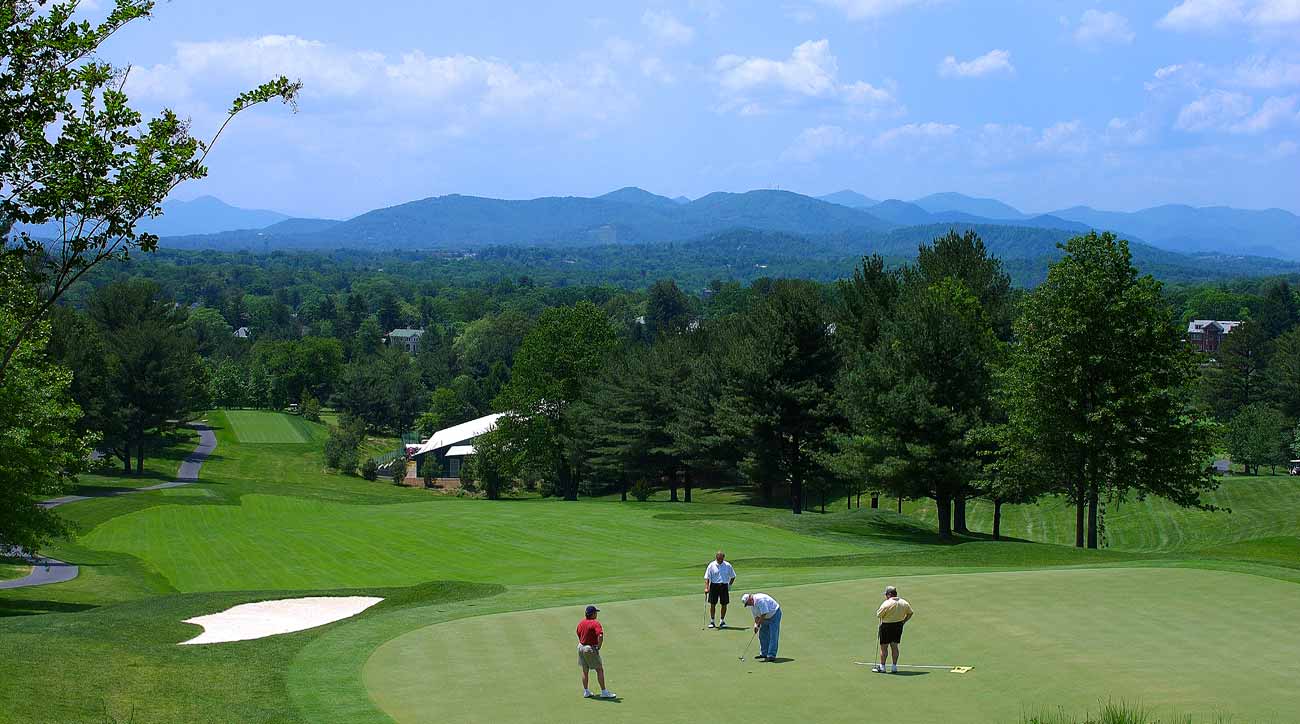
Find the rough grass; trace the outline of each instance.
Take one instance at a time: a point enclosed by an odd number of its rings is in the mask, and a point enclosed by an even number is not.
[[[1100,705],[1096,711],[1086,711],[1081,714],[1068,711],[1063,707],[1052,710],[1039,710],[1031,714],[1025,714],[1021,719],[1021,724],[1228,724],[1236,720],[1225,714],[1217,714],[1206,716],[1197,716],[1181,714],[1161,714],[1153,712],[1143,705],[1110,701]]]
[[[0,580],[6,580],[18,578],[25,576],[31,571],[31,566],[16,560],[5,558],[0,558]]]

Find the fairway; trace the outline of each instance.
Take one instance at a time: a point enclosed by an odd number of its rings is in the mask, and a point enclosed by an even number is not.
[[[239,442],[246,444],[300,444],[309,442],[312,436],[301,418],[283,413],[252,410],[229,410],[224,413]]]
[[[1158,713],[1229,714],[1233,721],[1291,722],[1300,706],[1299,630],[1294,626],[1300,591],[1294,584],[1235,573],[1160,569],[1113,569],[942,575],[820,584],[770,590],[785,612],[778,664],[737,661],[750,631],[701,631],[702,598],[695,596],[604,603],[593,586],[607,638],[604,654],[611,689],[621,695],[618,703],[581,700],[573,630],[582,613],[578,606],[481,616],[425,627],[380,646],[364,667],[364,682],[376,703],[398,722],[695,722],[720,710],[728,721],[857,722],[867,720],[978,722],[1013,722],[1026,712],[1059,705],[1081,711],[1106,700],[1140,702]],[[903,638],[903,663],[971,665],[975,670],[963,675],[934,670],[898,675],[878,675],[852,662],[868,659],[874,646],[870,618],[885,583],[895,583],[918,611]],[[1243,614],[1224,616],[1223,601],[1249,601]],[[728,622],[744,626],[742,608]]]
[[[558,501],[494,501],[447,499],[421,503],[357,506],[306,499],[253,494],[241,497],[239,505],[160,505],[108,520],[82,539],[90,548],[130,554],[147,562],[181,592],[409,585],[442,579],[523,584],[609,578],[619,570],[678,574],[699,567],[701,544],[724,547],[737,559],[776,552],[800,557],[863,553],[864,546],[829,541],[755,523],[732,520],[676,520],[659,518],[660,507],[594,503],[577,506]],[[617,525],[597,525],[605,515],[617,517]]]

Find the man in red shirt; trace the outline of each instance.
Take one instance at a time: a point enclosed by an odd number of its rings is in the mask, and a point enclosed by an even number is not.
[[[617,696],[606,688],[605,675],[600,650],[603,645],[604,635],[602,625],[596,620],[599,609],[593,605],[586,606],[585,618],[577,625],[578,649],[578,663],[582,670],[583,697],[588,698],[594,696],[589,688],[589,670],[595,669],[601,690],[599,696],[605,699],[613,699]]]

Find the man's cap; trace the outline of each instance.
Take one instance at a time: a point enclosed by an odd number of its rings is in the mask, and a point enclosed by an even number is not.
[[[585,612],[589,617],[591,614],[599,612],[599,609],[594,605],[588,605]]]
[[[752,600],[753,593],[742,593],[741,598],[742,604],[747,606],[751,604],[743,603],[747,600]]]

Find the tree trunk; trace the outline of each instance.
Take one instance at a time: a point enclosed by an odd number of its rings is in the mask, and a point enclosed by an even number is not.
[[[796,478],[792,478],[791,483],[791,506],[793,514],[801,514],[803,506],[802,493],[802,489],[803,485],[802,480]]]
[[[627,502],[628,488],[627,479],[624,475],[621,479],[621,502]]]
[[[123,467],[124,474],[130,474],[132,471],[132,458],[129,444],[124,444],[120,456],[123,462],[124,468]]]
[[[143,440],[137,443],[136,454],[136,475],[143,475],[144,471],[145,447]]]
[[[1076,510],[1076,534],[1075,547],[1080,548],[1084,548],[1084,532],[1085,522],[1084,517],[1086,504],[1085,497],[1082,490],[1079,490],[1077,495]]]
[[[670,502],[679,502],[678,493],[678,481],[675,471],[670,471],[665,477],[665,481],[670,490]]]
[[[821,512],[824,514],[826,511],[826,494],[824,490],[821,493]]]
[[[880,498],[878,494],[872,494],[870,500],[870,509],[878,509],[879,507]]]
[[[992,535],[994,540],[1000,540],[1000,531],[1001,513],[1002,501],[997,499],[993,500],[995,508],[993,520]]]
[[[1098,549],[1098,490],[1095,482],[1089,486],[1088,497],[1087,534],[1087,547],[1090,549]]]
[[[955,532],[962,534],[968,534],[969,530],[966,523],[966,497],[963,495],[956,495],[953,501],[954,505],[953,512],[953,528]]]
[[[683,482],[684,484],[684,500],[687,504],[692,502],[692,486],[693,488],[692,474],[691,470],[688,468],[684,470]]]
[[[903,500],[902,496],[899,496],[897,500],[897,512],[902,515]]]
[[[562,457],[557,460],[557,468],[556,472],[560,490],[564,500],[569,501],[575,501],[578,499],[577,492],[577,487],[573,478],[573,474],[567,462]]]
[[[952,512],[952,501],[949,495],[940,495],[935,498],[938,521],[938,528],[941,539],[950,540],[952,536],[951,516]]]

